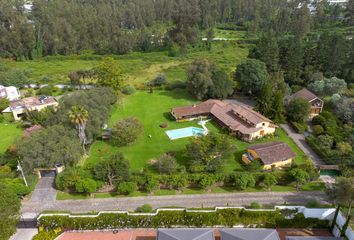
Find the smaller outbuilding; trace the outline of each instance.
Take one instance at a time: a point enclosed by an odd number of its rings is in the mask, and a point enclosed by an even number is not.
[[[276,230],[275,229],[271,229],[251,228],[231,228],[227,229],[224,229],[220,230],[221,240],[280,240],[279,236]]]
[[[285,167],[291,165],[293,160],[297,156],[293,151],[286,143],[282,142],[269,142],[267,143],[259,144],[248,147],[247,151],[248,152],[242,155],[242,160],[246,165],[256,160],[260,160],[264,165],[263,170],[269,170],[273,168]]]
[[[205,228],[204,229],[192,228],[177,228],[173,229],[158,229],[157,234],[157,240],[215,240],[213,229],[209,229]]]

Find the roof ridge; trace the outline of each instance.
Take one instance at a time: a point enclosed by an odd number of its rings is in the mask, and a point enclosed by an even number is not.
[[[198,236],[197,236],[192,240],[198,239],[203,236],[210,233],[211,230],[214,237],[213,230],[211,229],[205,229],[206,231],[202,234]]]
[[[268,145],[261,149],[265,149],[276,146],[277,145],[281,145],[286,144],[286,143],[279,141],[272,141],[274,142],[269,142],[261,143],[253,146],[266,145],[264,144],[276,143],[273,145]]]
[[[264,239],[265,240],[269,238],[276,230],[273,229]],[[278,238],[279,240],[279,237]]]

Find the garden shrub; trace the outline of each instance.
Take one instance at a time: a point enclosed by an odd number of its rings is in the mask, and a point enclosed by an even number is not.
[[[305,139],[307,143],[317,154],[325,160],[330,158],[330,151],[325,149],[318,145],[318,141],[316,137],[314,136],[309,136],[305,138]],[[332,162],[328,162],[326,163],[330,163]]]
[[[317,115],[319,116],[315,116],[312,120],[312,124],[315,125],[321,125],[322,127],[325,126],[326,120],[322,115]]]
[[[257,202],[252,202],[249,207],[251,209],[260,209],[262,207],[261,204],[260,204]]]
[[[155,164],[156,167],[159,173],[166,174],[171,174],[177,170],[179,165],[178,164],[175,158],[175,157],[170,154],[163,154],[158,158],[156,163]]]
[[[75,188],[78,193],[85,193],[90,194],[97,191],[97,185],[95,180],[88,178],[84,178],[79,180],[78,180],[75,185]]]
[[[152,86],[154,86],[158,87],[163,85],[166,84],[167,80],[167,77],[166,76],[162,74],[158,74],[155,79],[151,82]]]
[[[123,182],[119,184],[118,184],[117,188],[117,192],[120,194],[128,195],[136,191],[137,186],[136,182]]]
[[[112,134],[111,138],[113,143],[118,146],[125,146],[132,143],[136,141],[139,135],[142,134],[144,128],[143,126],[137,118],[127,118],[121,120],[115,124],[112,130]]]
[[[53,240],[57,238],[62,232],[62,229],[60,228],[56,228],[52,230],[46,231],[41,228],[39,231],[39,233],[35,235],[32,239],[33,240]]]
[[[151,193],[156,190],[159,189],[160,185],[159,180],[152,176],[148,176],[146,181],[144,187],[147,192]]]
[[[215,212],[197,212],[175,211],[161,211],[155,216],[141,216],[112,213],[103,213],[96,217],[90,217],[70,218],[67,216],[44,216],[39,219],[39,225],[44,228],[53,229],[58,227],[69,230],[86,230],[105,229],[128,228],[156,228],[163,227],[165,228],[177,226],[194,227],[204,227],[221,226],[230,227],[241,224],[246,226],[253,225],[260,227],[276,228],[276,227],[299,228],[323,228],[328,227],[328,221],[316,219],[306,218],[300,213],[296,214],[293,219],[286,219],[282,211],[251,211],[236,209],[222,209]]]
[[[183,89],[185,89],[187,85],[184,81],[176,80],[178,81],[175,81],[167,85],[167,90]]]
[[[290,122],[290,124],[294,130],[298,133],[305,133],[303,132],[307,131],[307,125],[306,123]]]
[[[143,206],[137,208],[135,212],[144,213],[151,213],[153,210],[152,206],[148,204],[146,204],[142,205]]]
[[[316,136],[321,135],[323,132],[324,134],[324,128],[320,125],[314,125],[312,128],[313,132]]]
[[[122,92],[123,94],[130,95],[134,94],[136,91],[135,87],[131,85],[125,85],[124,87],[123,85]]]

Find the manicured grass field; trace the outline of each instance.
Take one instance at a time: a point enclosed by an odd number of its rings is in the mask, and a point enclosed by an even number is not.
[[[248,48],[240,45],[233,41],[224,41],[222,42],[214,42],[210,51],[202,47],[191,48],[186,55],[178,57],[169,57],[167,51],[159,52],[143,53],[135,52],[124,55],[116,55],[112,56],[121,68],[126,78],[126,83],[139,85],[155,78],[160,73],[165,74],[170,82],[180,80],[184,81],[186,78],[186,70],[190,62],[199,58],[206,58],[215,62],[220,67],[231,73],[241,61],[247,57],[248,53]],[[81,54],[83,55],[61,56],[52,56],[30,61],[26,61],[18,62],[10,60],[1,60],[0,64],[4,63],[6,67],[29,71],[30,75],[30,79],[33,83],[42,82],[43,77],[49,78],[50,83],[69,83],[68,74],[73,71],[83,69],[90,69],[97,65],[104,56],[91,54]],[[234,33],[240,35],[245,33]],[[49,83],[47,79],[45,83]]]
[[[13,123],[0,123],[0,154],[5,152],[10,145],[17,139],[22,136],[22,132],[23,132],[22,128],[18,127],[18,125]]]
[[[164,131],[174,129],[192,126],[198,126],[196,121],[180,123],[175,122],[170,115],[171,108],[178,106],[191,105],[194,101],[185,90],[175,90],[173,91],[154,91],[154,93],[149,93],[145,91],[139,91],[132,95],[125,97],[120,104],[113,109],[109,124],[111,126],[121,119],[129,117],[136,117],[144,124],[144,130],[137,142],[125,147],[116,147],[105,141],[96,141],[92,146],[89,152],[89,156],[84,164],[94,165],[96,163],[105,159],[116,152],[122,152],[131,163],[131,171],[140,171],[144,168],[153,171],[150,162],[151,160],[155,159],[165,152],[172,151],[176,153],[176,158],[179,163],[186,166],[188,161],[185,155],[185,146],[190,141],[190,137],[171,141]],[[240,171],[244,170],[240,162],[241,156],[250,144],[239,140],[234,137],[229,136],[232,142],[236,147],[236,153],[228,158],[224,170],[226,172]],[[302,163],[305,155],[286,134],[281,128],[278,128],[274,137],[265,138],[257,141],[251,144],[272,141],[283,141],[289,144],[298,156],[294,159],[296,163]],[[208,130],[225,134],[217,125],[212,121],[207,124]],[[167,123],[168,127],[164,129],[158,126],[163,123]],[[149,135],[153,136],[150,139]]]
[[[184,90],[177,90],[175,91],[155,91],[151,94],[147,92],[139,91],[134,94],[125,98],[121,104],[113,109],[109,124],[111,126],[122,118],[135,117],[139,119],[144,124],[144,130],[137,142],[129,146],[119,148],[111,145],[108,142],[98,141],[92,145],[89,153],[89,157],[86,161],[86,164],[92,163],[93,164],[104,159],[117,151],[123,152],[126,158],[130,160],[132,171],[139,171],[148,165],[149,160],[153,159],[168,151],[176,151],[177,156],[187,143],[188,139],[181,139],[170,141],[165,132],[167,130],[185,127],[193,125],[197,126],[194,122],[181,123],[177,123],[171,119],[169,113],[172,107],[178,106],[189,105],[194,102]],[[163,130],[159,125],[166,122],[169,126]],[[183,164],[183,157],[181,152],[177,159]],[[150,139],[149,135],[153,136]]]

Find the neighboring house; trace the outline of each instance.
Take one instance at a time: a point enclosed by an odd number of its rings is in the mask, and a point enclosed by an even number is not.
[[[20,97],[20,93],[16,87],[12,86],[8,87],[3,87],[5,86],[0,85],[0,98],[5,98],[9,100],[10,101],[18,100]]]
[[[196,105],[172,108],[171,112],[172,116],[178,121],[188,121],[199,118],[206,117],[211,117],[220,125],[229,130],[230,134],[238,137],[245,141],[251,141],[269,134],[273,134],[277,126],[273,124],[273,122],[259,113],[246,106],[240,104],[223,102],[223,101],[211,99]]]
[[[176,228],[174,229],[158,229],[157,234],[157,240],[215,240],[214,236],[213,229],[209,229],[205,228],[204,229],[192,228]]]
[[[248,152],[242,155],[242,161],[247,164],[248,164],[255,160],[260,160],[264,165],[263,170],[269,170],[273,168],[273,167],[277,168],[291,165],[292,162],[296,155],[292,150],[286,143],[282,142],[269,142],[267,143],[259,144],[248,147],[247,151]]]
[[[221,237],[220,240],[280,240],[279,236],[276,230],[274,229],[249,228],[231,228],[227,229],[221,229],[220,232]]]
[[[303,89],[297,92],[290,96],[288,100],[289,102],[293,99],[301,99],[305,100],[309,102],[311,106],[311,109],[309,117],[311,119],[321,113],[324,105],[324,101],[318,97],[313,93],[307,89],[305,88],[303,88]]]
[[[54,97],[50,96],[39,96],[41,97],[35,96],[37,97],[30,97],[10,102],[10,106],[2,112],[5,113],[12,113],[15,120],[20,120],[23,116],[27,114],[27,112],[36,111],[41,111],[47,107],[51,107],[55,108],[59,105],[57,101]]]

